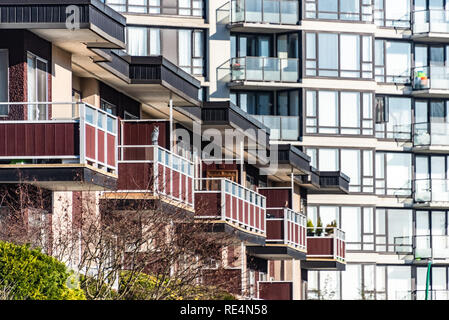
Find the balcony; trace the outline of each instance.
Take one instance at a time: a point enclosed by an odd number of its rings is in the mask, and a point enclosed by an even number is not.
[[[395,253],[401,255],[411,255],[415,261],[426,260],[430,259],[435,260],[445,260],[449,259],[449,236],[445,235],[417,235],[413,236],[395,237],[394,240]]]
[[[316,177],[311,176],[312,180],[308,184],[312,186],[309,189],[309,193],[314,194],[320,193],[341,194],[349,194],[349,188],[350,178],[343,173],[339,171],[333,172],[315,171],[314,174],[319,176],[319,188],[315,188],[314,184],[311,182],[316,181]]]
[[[307,235],[307,260],[303,262],[304,269],[317,270],[345,270],[345,266],[346,262],[345,257],[346,252],[345,245],[345,232],[338,228],[326,227],[328,228],[308,228]]]
[[[121,49],[126,48],[125,41],[125,35],[126,19],[121,15],[98,0],[80,0],[72,1],[48,0],[44,1],[38,0],[5,0],[0,3],[0,28],[7,29],[27,29],[52,42],[56,43],[67,51],[88,56],[94,54],[88,48],[114,48]],[[77,15],[79,20],[71,22],[69,14]],[[78,10],[77,14],[74,10]]]
[[[270,140],[284,140],[297,141],[300,135],[299,128],[299,124],[300,118],[297,116],[273,116],[251,115],[256,119],[262,123],[270,129]]]
[[[293,300],[293,282],[289,281],[270,282],[266,281],[257,281],[258,289],[258,299],[267,300]]]
[[[280,83],[297,83],[299,76],[299,64],[298,59],[281,58],[273,57],[237,57],[231,59],[231,86],[236,86],[235,83],[250,82],[270,83],[270,86],[280,87]]]
[[[441,152],[445,153],[449,152],[449,123],[438,123],[432,122],[428,123],[427,122],[423,123],[414,123],[413,135],[414,151],[419,152]]]
[[[116,185],[117,171],[117,118],[103,111],[84,103],[65,103],[39,102],[37,103],[0,103],[0,110],[1,117],[0,126],[0,169],[2,173],[1,183],[11,183],[28,182],[55,191],[95,190],[114,189]]]
[[[290,30],[298,30],[299,16],[299,2],[296,0],[231,0],[230,22],[229,27],[232,31],[241,32],[249,31],[256,32],[272,33],[279,32],[284,32]]]
[[[433,9],[429,9],[431,10],[415,11],[413,14],[413,38],[417,40],[423,41],[436,42],[449,42],[449,11],[445,10]]]
[[[236,233],[239,238],[250,243],[258,245],[264,245],[266,236],[266,198],[258,193],[227,179],[221,178],[202,178],[196,180],[195,199],[195,207],[197,219],[213,222],[213,231]]]
[[[449,208],[449,179],[439,179],[433,178],[431,179],[416,179],[415,184],[414,195],[415,207],[426,208]]]
[[[414,74],[412,86],[413,90],[413,95],[419,97],[435,97],[435,98],[448,96],[449,92],[449,67],[445,66],[428,66],[424,67],[418,67],[414,68]]]
[[[169,146],[169,125],[168,121],[162,120],[123,120],[121,128],[122,135],[121,139],[122,145],[119,146],[119,173],[118,186],[119,192],[138,193],[148,193],[153,197],[159,197],[165,201],[186,207],[188,209],[193,210],[194,202],[194,163],[164,148]],[[159,129],[158,145],[152,145],[151,137],[153,131],[157,126]]]

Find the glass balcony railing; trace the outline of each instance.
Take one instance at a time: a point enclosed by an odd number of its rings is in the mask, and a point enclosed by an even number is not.
[[[415,179],[415,202],[423,203],[444,202],[449,202],[449,179]]]
[[[427,66],[425,67],[418,67],[414,68],[413,86],[413,90],[427,90],[432,89],[445,90],[449,89],[449,66]]]
[[[414,146],[418,147],[439,146],[449,146],[449,123],[429,123],[418,123],[414,124],[413,135]]]
[[[256,119],[261,122],[266,126],[270,128],[270,138],[273,140],[291,140],[295,141],[298,140],[299,134],[299,117],[295,116],[273,116],[251,115]]]
[[[299,74],[298,71],[298,59],[294,58],[259,57],[240,57],[231,59],[231,81],[245,81],[278,82],[297,82]]]
[[[449,235],[414,235],[416,236],[394,237],[395,253],[398,254],[413,255],[415,260],[430,259],[449,259]]]
[[[295,0],[231,0],[231,23],[241,23],[245,22],[254,23],[287,24],[296,25],[299,20],[299,1]]]
[[[418,11],[413,12],[413,33],[417,34],[433,32],[434,33],[449,33],[449,11],[445,10],[431,9],[432,10]]]

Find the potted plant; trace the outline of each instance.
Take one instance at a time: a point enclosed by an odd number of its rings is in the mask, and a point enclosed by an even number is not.
[[[337,226],[337,223],[335,219],[334,221],[333,221],[329,224],[326,226],[326,230],[325,230],[327,235],[331,235],[334,234],[334,228],[338,227]]]
[[[311,219],[308,219],[307,222],[307,236],[313,236],[315,233],[313,222],[312,223]]]
[[[315,232],[316,236],[321,236],[323,232],[323,227],[322,222],[320,217],[318,217],[317,222],[317,226]]]

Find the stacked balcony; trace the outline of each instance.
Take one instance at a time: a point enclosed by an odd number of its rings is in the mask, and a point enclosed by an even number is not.
[[[316,270],[345,270],[346,261],[345,232],[338,228],[334,227],[327,227],[325,228],[308,228],[307,233],[307,261],[303,262],[303,266],[305,269]]]
[[[214,231],[235,233],[239,238],[252,244],[264,245],[266,236],[266,198],[257,192],[244,187],[237,183],[224,178],[202,178],[196,180],[195,197],[195,204],[196,216],[198,220],[211,222]]]
[[[395,237],[394,240],[395,253],[404,256],[410,256],[417,264],[420,261],[426,262],[430,259],[436,262],[444,262],[449,260],[449,235],[416,235],[414,236]]]
[[[415,11],[413,14],[413,38],[420,41],[441,42],[449,42],[449,11],[441,9],[431,9],[429,10],[425,10]]]
[[[414,185],[414,195],[415,207],[424,208],[449,208],[449,179],[428,178],[430,179],[416,179]]]
[[[436,65],[430,65],[432,66],[415,67],[413,71],[413,84],[412,82],[413,95],[419,97],[443,97],[449,93],[449,67]]]
[[[442,152],[444,153],[449,152],[449,123],[425,122],[421,123],[415,123],[413,126],[413,138],[414,150],[417,152]]]
[[[230,0],[230,21],[229,28],[238,32],[243,30],[257,32],[284,32],[290,30],[298,30],[297,24],[299,23],[299,2],[295,0]]]
[[[95,190],[114,189],[116,185],[117,173],[117,118],[99,109],[84,103],[65,103],[39,102],[37,103],[6,103],[0,104],[3,116],[0,122],[0,169],[2,173],[1,183],[31,183],[55,191],[88,189]]]
[[[161,199],[172,204],[178,205],[193,211],[194,203],[194,166],[193,162],[172,152],[166,148],[169,140],[168,133],[168,122],[163,120],[162,121],[150,120],[123,120],[121,128],[121,144],[118,148],[118,154],[119,158],[118,163],[119,170],[118,187],[120,193],[126,193],[128,196],[132,194],[144,193],[152,197]],[[156,127],[161,127],[157,146],[151,140],[152,134]]]
[[[267,208],[266,231],[267,235],[265,247],[248,247],[247,252],[251,255],[264,259],[271,260],[284,260],[293,259],[304,260],[306,256],[307,248],[306,232],[307,224],[307,220],[306,216],[291,209],[292,205],[292,192],[291,188],[262,188],[258,191],[265,196],[267,200]]]

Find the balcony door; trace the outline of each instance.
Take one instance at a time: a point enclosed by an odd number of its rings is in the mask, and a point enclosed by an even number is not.
[[[48,102],[48,62],[30,53],[27,53],[27,90],[28,102]],[[27,110],[27,119],[32,121],[35,120],[48,120],[48,105],[44,104],[29,104]]]

